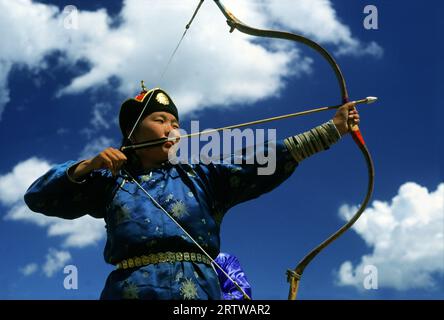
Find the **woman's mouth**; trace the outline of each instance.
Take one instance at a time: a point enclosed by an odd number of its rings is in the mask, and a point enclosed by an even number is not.
[[[174,144],[174,142],[172,141],[166,141],[163,145],[168,148],[171,148]]]

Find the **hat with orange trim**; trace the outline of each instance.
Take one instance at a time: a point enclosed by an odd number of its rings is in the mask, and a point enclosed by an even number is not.
[[[126,100],[121,106],[119,116],[119,125],[123,136],[126,137],[132,129],[141,113],[142,115],[139,122],[143,120],[144,117],[154,112],[161,112],[159,111],[167,112],[175,116],[175,117],[179,122],[178,110],[171,98],[165,91],[160,88],[154,88],[150,90],[146,89],[142,81],[142,91],[134,98]]]

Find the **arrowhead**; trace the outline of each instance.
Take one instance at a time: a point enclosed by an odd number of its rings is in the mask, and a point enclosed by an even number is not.
[[[379,99],[376,97],[375,97],[370,96],[366,98],[367,102],[365,103],[369,104],[373,103]]]

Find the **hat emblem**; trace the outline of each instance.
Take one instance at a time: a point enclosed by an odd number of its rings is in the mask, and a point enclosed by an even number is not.
[[[166,106],[170,104],[170,102],[168,98],[164,93],[161,92],[157,94],[156,97],[157,102],[163,105],[167,105]]]

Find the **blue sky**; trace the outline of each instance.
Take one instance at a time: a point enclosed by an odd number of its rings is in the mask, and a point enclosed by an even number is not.
[[[182,114],[182,127],[189,128],[190,120],[199,120],[201,128],[213,128],[341,102],[333,74],[326,63],[311,50],[284,42],[270,42],[229,33],[223,18],[211,1],[206,0],[161,84],[158,78],[197,2],[152,1],[149,9],[144,1],[16,1],[0,1],[0,19],[2,46],[0,50],[0,139],[3,150],[0,165],[0,255],[0,299],[97,299],[112,267],[104,263],[102,253],[105,241],[103,224],[90,218],[73,221],[57,221],[26,210],[21,199],[27,186],[53,164],[86,157],[109,145],[117,147],[120,139],[116,118],[121,102],[137,93],[139,80],[144,79],[149,87],[162,86],[173,96]],[[256,1],[236,3],[226,1],[241,20],[253,26],[262,26],[303,33],[318,41],[335,54],[347,81],[351,98],[356,99],[371,95],[380,97],[376,104],[360,107],[361,128],[375,163],[376,179],[372,202],[355,229],[351,230],[320,254],[306,269],[299,290],[299,299],[444,299],[444,280],[443,144],[439,134],[442,115],[437,96],[443,90],[440,34],[443,26],[438,17],[442,3],[425,6],[418,1],[374,1],[379,17],[377,31],[363,28],[365,1],[278,1],[270,1],[260,7]],[[307,252],[343,224],[343,219],[364,196],[367,178],[364,160],[349,136],[327,151],[304,161],[289,180],[271,193],[233,208],[227,215],[222,226],[222,251],[233,253],[239,258],[253,286],[253,297],[257,299],[286,299],[288,288],[285,276],[286,269],[295,267]],[[330,119],[334,115],[325,113],[270,124],[261,128],[275,128],[279,139],[302,132]],[[64,290],[63,265],[77,265],[80,284],[78,290]],[[374,264],[378,271],[378,289],[366,290],[363,286],[363,267]],[[67,4],[78,8],[78,29],[63,28]]]

